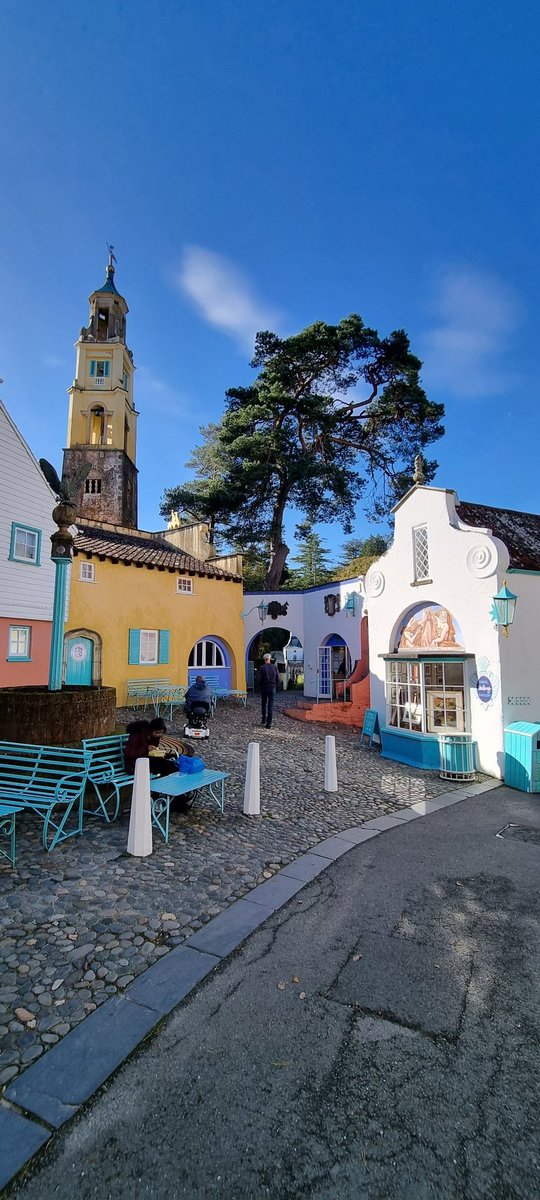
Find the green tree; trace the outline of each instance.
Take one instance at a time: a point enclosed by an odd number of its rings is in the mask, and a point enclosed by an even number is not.
[[[328,552],[322,540],[317,533],[313,531],[309,525],[301,525],[296,529],[300,539],[297,544],[297,553],[291,560],[292,568],[286,585],[292,588],[304,588],[324,583],[331,578],[331,573],[328,567]],[[294,564],[298,564],[295,568]]]
[[[220,424],[211,423],[199,429],[204,439],[192,452],[185,466],[195,473],[192,482],[166,489],[161,499],[160,508],[161,515],[168,517],[173,511],[177,512],[182,522],[207,521],[209,525],[209,540],[216,550],[216,531],[230,516],[232,496],[227,480],[230,466],[228,453],[222,441]]]
[[[374,559],[384,553],[388,547],[388,539],[381,535],[372,535],[365,539],[354,538],[343,542],[339,567],[346,566],[358,558],[368,556]]]
[[[253,364],[260,371],[252,386],[228,389],[226,412],[218,428],[214,425],[210,459],[218,473],[209,474],[207,461],[197,478],[195,491],[201,513],[225,527],[228,542],[270,547],[265,586],[270,591],[279,585],[289,551],[284,539],[284,519],[288,506],[296,506],[309,523],[339,521],[346,532],[350,532],[357,502],[361,497],[374,514],[383,514],[412,483],[414,455],[442,435],[443,406],[429,401],[419,382],[420,361],[410,352],[407,334],[398,330],[383,339],[354,313],[335,326],[319,322],[285,340],[268,331],[257,335]],[[166,496],[178,496],[184,505],[190,488],[170,489]],[[432,479],[437,463],[425,462],[425,479]]]

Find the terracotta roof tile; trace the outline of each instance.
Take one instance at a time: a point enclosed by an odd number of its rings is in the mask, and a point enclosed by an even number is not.
[[[129,534],[78,524],[74,544],[75,553],[86,553],[113,560],[161,568],[185,574],[192,574],[241,583],[240,577],[196,558],[179,550],[158,536],[138,536],[137,531]]]
[[[463,501],[456,505],[457,515],[467,525],[486,528],[506,545],[510,556],[509,567],[525,570],[540,570],[540,515],[487,506]]]

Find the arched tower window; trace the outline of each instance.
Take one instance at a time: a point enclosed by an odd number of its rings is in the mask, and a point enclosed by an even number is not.
[[[105,409],[101,406],[97,406],[91,410],[90,419],[90,444],[95,445],[101,445],[105,444]]]

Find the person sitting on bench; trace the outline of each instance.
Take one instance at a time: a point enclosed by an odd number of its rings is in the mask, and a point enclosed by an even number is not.
[[[164,721],[160,718],[155,718],[151,721],[143,719],[136,720],[127,725],[128,740],[124,748],[124,759],[126,770],[129,774],[133,774],[135,770],[135,762],[140,758],[149,758],[150,775],[164,777],[178,771],[177,763],[175,758],[167,757],[158,753],[161,735],[166,733],[166,727]]]

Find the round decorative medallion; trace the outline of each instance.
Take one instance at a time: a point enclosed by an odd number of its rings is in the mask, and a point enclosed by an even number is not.
[[[472,576],[476,578],[485,578],[495,573],[498,563],[498,557],[494,546],[486,543],[472,546],[467,553],[466,560],[467,569]]]
[[[375,598],[381,595],[385,587],[385,575],[379,570],[370,568],[366,576],[365,583],[365,590],[368,598]]]
[[[74,661],[81,662],[85,660],[88,654],[87,648],[84,644],[80,643],[75,643],[70,649],[70,656]]]

